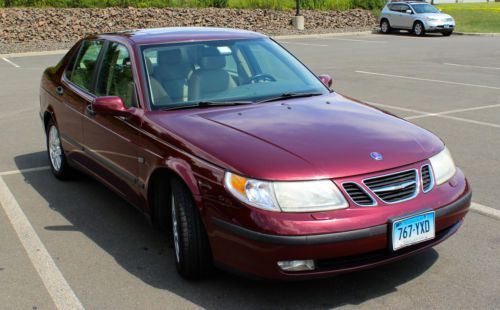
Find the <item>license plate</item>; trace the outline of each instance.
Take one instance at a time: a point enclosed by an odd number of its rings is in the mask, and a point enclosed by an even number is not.
[[[435,212],[433,211],[428,212],[405,218],[396,220],[392,222],[392,247],[394,251],[408,246],[435,238]]]
[[[444,28],[449,28],[450,26],[451,25],[446,25],[448,24],[444,25]]]

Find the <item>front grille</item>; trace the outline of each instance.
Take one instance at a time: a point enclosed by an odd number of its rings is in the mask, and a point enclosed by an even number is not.
[[[385,203],[396,203],[414,198],[418,192],[418,175],[417,170],[414,169],[405,171],[374,178],[367,179],[362,182]]]
[[[434,184],[432,173],[431,169],[429,165],[424,165],[426,166],[422,166],[421,170],[422,184],[423,192],[426,193],[430,191],[433,188]]]
[[[350,182],[342,184],[344,189],[350,197],[357,205],[364,206],[372,206],[376,205],[376,203],[374,199],[362,188],[358,184],[351,182]]]

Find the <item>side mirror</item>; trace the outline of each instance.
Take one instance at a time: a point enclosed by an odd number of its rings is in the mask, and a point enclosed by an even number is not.
[[[331,88],[333,81],[332,77],[331,76],[326,74],[323,74],[318,76],[319,78],[323,83],[325,85],[329,88]]]
[[[409,10],[404,11],[408,14],[412,14],[412,12],[413,11]]]
[[[122,99],[116,96],[107,96],[103,97],[99,97],[95,99],[92,103],[92,108],[93,112],[106,115],[117,116],[126,116],[130,114],[130,112],[125,106]]]

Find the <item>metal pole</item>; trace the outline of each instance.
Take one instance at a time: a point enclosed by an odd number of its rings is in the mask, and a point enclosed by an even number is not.
[[[300,16],[301,15],[300,12],[300,0],[296,0],[296,16]]]

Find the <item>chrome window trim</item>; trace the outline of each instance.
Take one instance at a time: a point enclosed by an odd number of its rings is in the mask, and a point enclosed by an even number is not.
[[[377,201],[373,195],[372,195],[361,185],[355,182],[351,181],[345,181],[347,182],[342,182],[341,185],[343,190],[347,195],[352,202],[356,205],[360,207],[373,207],[378,205]],[[356,185],[372,199],[373,203],[374,204],[367,205],[363,205],[359,204],[356,202],[354,200],[350,195],[346,189],[344,188],[344,184],[354,184]]]
[[[424,164],[426,165],[422,165],[420,169],[421,173],[422,183],[422,191],[423,193],[427,193],[429,192],[434,188],[435,184],[434,175],[432,170],[432,166],[429,164]],[[430,183],[431,182],[429,187],[426,191],[423,187],[423,175],[422,170],[427,166],[429,170],[430,179]]]
[[[410,169],[395,172],[377,176],[366,178],[362,180],[363,185],[365,186],[379,198],[383,203],[388,204],[397,204],[399,203],[408,201],[413,199],[417,197],[420,192],[420,179],[418,169],[414,168]],[[376,194],[376,192],[371,189],[365,182],[373,179],[382,178],[384,177],[402,173],[409,172],[410,171],[414,171],[415,173],[415,178],[413,182],[416,186],[416,187],[415,191],[413,195],[407,198],[393,202],[390,202],[386,201]],[[378,188],[377,192],[381,192],[383,190],[379,189]]]

